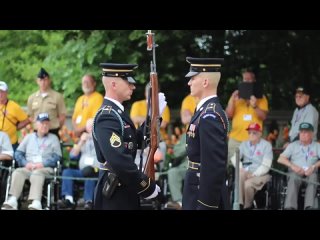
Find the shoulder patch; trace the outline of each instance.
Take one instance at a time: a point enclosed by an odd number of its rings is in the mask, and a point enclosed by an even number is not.
[[[205,111],[206,114],[208,111],[212,111],[215,112],[216,110],[215,111],[216,105],[215,103],[209,103],[206,108]]]
[[[107,111],[105,112],[110,113],[112,109],[112,106],[110,105],[105,106],[102,110],[102,112]]]
[[[201,117],[205,119],[206,118],[211,117],[215,119],[217,116],[215,114],[211,113],[206,113]]]
[[[121,146],[121,140],[119,136],[113,132],[111,137],[110,138],[110,142],[112,147],[116,148]]]

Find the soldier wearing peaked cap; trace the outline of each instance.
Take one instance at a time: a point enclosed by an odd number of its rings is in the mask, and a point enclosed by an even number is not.
[[[229,126],[227,117],[221,105],[217,96],[217,89],[221,74],[220,70],[223,59],[219,58],[195,58],[187,57],[187,62],[190,63],[190,72],[185,76],[190,78],[188,83],[192,96],[199,98],[199,102],[187,130],[187,154],[189,159],[188,164],[188,169],[185,177],[182,204],[182,209],[187,210],[206,210],[227,209],[227,189],[226,185],[227,143],[227,134]]]
[[[37,83],[39,87],[39,90],[29,96],[27,104],[27,111],[30,118],[33,122],[36,128],[36,119],[39,114],[45,112],[49,114],[50,121],[51,123],[49,132],[54,133],[59,139],[59,133],[58,135],[59,130],[63,125],[65,121],[67,111],[64,100],[63,95],[56,91],[51,88],[51,82],[49,73],[42,67],[37,75]]]
[[[100,162],[99,178],[95,192],[95,197],[94,208],[108,210],[130,210],[139,209],[140,203],[139,196],[149,199],[157,196],[160,189],[153,181],[139,170],[134,162],[137,148],[141,145],[143,137],[141,129],[137,130],[129,116],[124,111],[123,102],[129,100],[135,88],[133,74],[133,70],[138,66],[135,64],[125,64],[103,63],[99,65],[103,67],[102,79],[105,90],[105,98],[102,106],[95,116],[93,128],[94,143],[98,161]]]

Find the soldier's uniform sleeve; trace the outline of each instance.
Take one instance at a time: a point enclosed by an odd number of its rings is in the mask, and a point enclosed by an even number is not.
[[[58,111],[58,116],[62,115],[66,115],[67,112],[63,96],[62,94],[58,93],[57,101]]]
[[[121,127],[121,123],[115,114],[111,110],[110,113],[102,114],[97,118],[96,123],[96,128],[95,132],[100,151],[104,159],[106,159],[112,168],[112,169],[120,179],[120,183],[125,185],[143,197],[148,197],[154,192],[155,188],[155,183],[149,178],[137,169],[132,155],[124,145]]]
[[[34,95],[33,93],[32,95],[28,97],[27,106],[27,114],[31,117],[33,118],[34,116],[32,108],[33,97]]]
[[[221,189],[223,185],[225,180],[226,168],[226,159],[227,161],[226,152],[227,152],[226,145],[226,131],[222,122],[218,114],[214,111],[207,111],[202,117],[201,115],[199,132],[200,138],[200,144],[201,148],[200,153],[201,162],[200,173],[200,186],[198,200],[198,209],[216,209],[219,207],[221,196]]]

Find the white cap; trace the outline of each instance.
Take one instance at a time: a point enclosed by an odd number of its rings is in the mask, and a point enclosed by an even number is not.
[[[4,91],[8,91],[8,86],[5,82],[1,81],[0,82],[0,90]]]

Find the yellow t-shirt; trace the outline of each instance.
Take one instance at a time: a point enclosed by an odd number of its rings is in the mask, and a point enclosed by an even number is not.
[[[18,139],[17,134],[17,124],[27,119],[28,117],[27,115],[19,105],[15,102],[11,100],[10,100],[5,104],[0,104],[0,130],[6,132],[10,138],[11,144],[15,144],[16,143]]]
[[[130,111],[130,116],[131,118],[140,116],[145,118],[147,115],[147,104],[146,100],[141,100],[133,103],[133,104]],[[168,106],[166,106],[162,114],[162,117],[163,121],[170,122],[170,110]],[[161,134],[162,138],[164,137],[165,133],[165,129],[160,129]],[[138,127],[137,124],[136,127]]]
[[[242,99],[240,99],[236,101],[235,110],[232,120],[232,128],[229,137],[241,142],[247,140],[249,136],[248,137],[248,133],[246,129],[251,122],[253,122],[258,123],[263,129],[263,120],[259,119],[255,111],[250,105],[248,107],[246,100]],[[268,102],[265,96],[264,95],[262,99],[257,99],[257,105],[261,110],[268,111]]]
[[[101,106],[103,101],[103,96],[99,93],[95,91],[91,94],[89,96],[83,95],[78,98],[76,102],[72,119],[76,124],[79,127],[85,127],[88,119],[93,118]]]
[[[197,104],[197,102],[195,98],[196,97],[194,97],[189,94],[189,95],[184,98],[182,102],[181,108],[181,112],[183,110],[188,110],[193,114]]]

